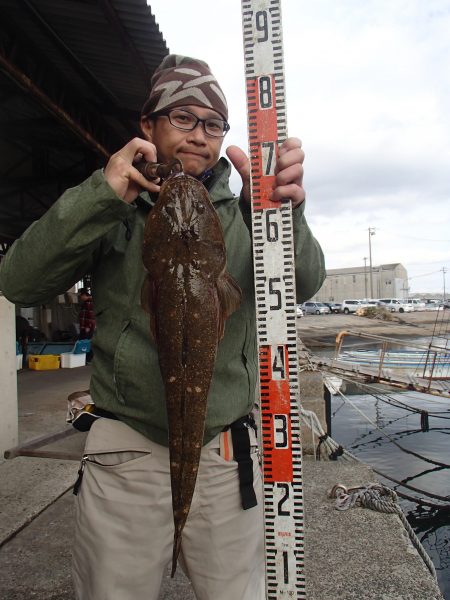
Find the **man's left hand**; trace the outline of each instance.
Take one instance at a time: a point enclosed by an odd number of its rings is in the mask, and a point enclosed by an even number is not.
[[[303,177],[303,169],[304,153],[301,147],[301,141],[297,138],[292,137],[285,140],[281,146],[280,146],[275,168],[275,181],[272,192],[269,198],[275,202],[279,202],[285,199],[291,199],[293,209],[300,205],[305,200],[305,192],[302,185]],[[241,176],[243,185],[242,191],[242,195],[246,202],[250,202],[250,164],[247,156],[238,146],[231,146],[226,149],[227,156]]]

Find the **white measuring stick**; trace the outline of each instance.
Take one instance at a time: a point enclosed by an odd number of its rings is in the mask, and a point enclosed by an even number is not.
[[[281,14],[280,0],[242,0],[242,15],[247,98],[249,148],[251,167],[253,250],[254,261],[257,325],[260,371],[261,421],[263,456],[265,555],[266,565],[266,596],[268,600],[283,599],[305,599],[302,467],[299,409],[298,367],[296,329],[294,252],[291,202],[275,203],[268,199],[275,179],[274,170],[279,145],[287,138]]]

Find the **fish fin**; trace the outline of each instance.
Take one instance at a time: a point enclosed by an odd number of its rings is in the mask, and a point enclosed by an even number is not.
[[[219,311],[218,332],[219,340],[223,338],[224,332],[225,320],[239,307],[242,297],[242,293],[240,288],[233,278],[226,271],[219,279],[217,283],[217,291],[220,310]]]
[[[155,289],[154,282],[146,275],[141,291],[141,305],[144,311],[148,313],[150,317],[150,332],[154,339],[156,339],[156,333],[155,312],[154,308],[155,304]]]
[[[171,578],[173,578],[175,574],[177,566],[178,557],[180,553],[181,547],[181,533],[177,533],[179,534],[175,534],[174,542],[173,551],[172,563]]]

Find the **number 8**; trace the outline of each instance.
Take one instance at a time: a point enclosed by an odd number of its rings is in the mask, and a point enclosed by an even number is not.
[[[272,95],[271,82],[271,78],[268,76],[263,76],[259,78],[259,94],[260,108],[265,109],[271,108],[273,103]]]

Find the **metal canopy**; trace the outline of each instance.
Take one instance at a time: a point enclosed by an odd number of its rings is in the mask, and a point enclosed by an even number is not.
[[[65,189],[81,182],[95,169],[104,165],[109,155],[119,149],[132,137],[139,134],[138,128],[140,109],[148,92],[151,75],[169,50],[145,0],[0,0],[0,243],[2,252],[35,220],[42,216]]]

